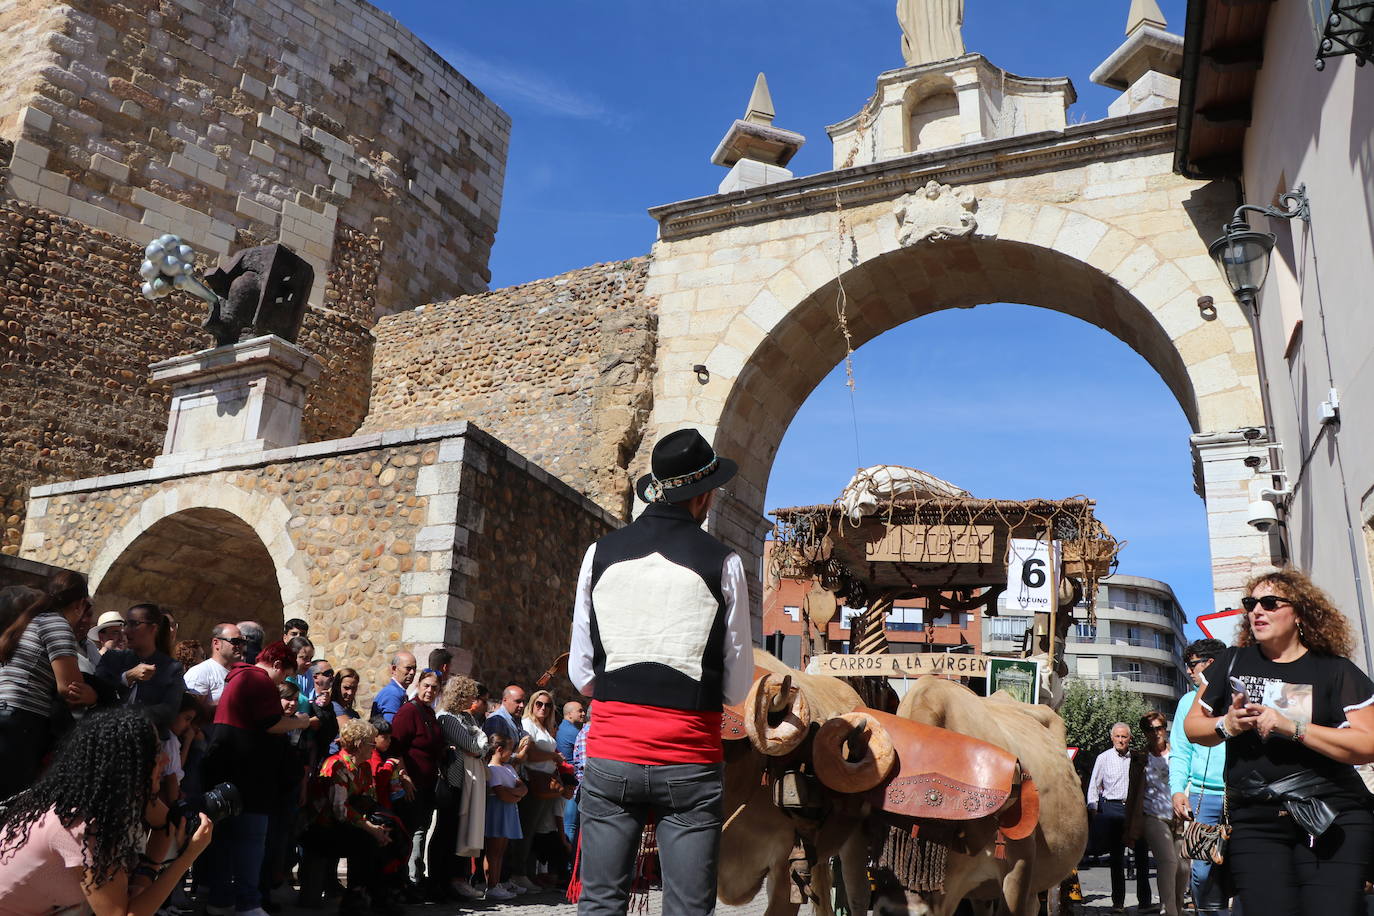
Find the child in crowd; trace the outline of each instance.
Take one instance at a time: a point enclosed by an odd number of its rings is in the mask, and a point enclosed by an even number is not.
[[[508,841],[521,839],[522,835],[517,804],[528,791],[509,762],[514,750],[508,737],[500,734],[490,736],[493,749],[492,761],[488,764],[488,780],[489,792],[487,800],[485,836],[485,870],[488,881],[486,898],[504,900],[525,892],[525,889],[511,883],[498,883],[502,872],[502,861]]]
[[[369,764],[373,773],[379,802],[386,810],[394,810],[395,801],[414,797],[414,787],[401,759],[390,754],[392,741],[391,724],[380,715],[370,720],[377,733]]]

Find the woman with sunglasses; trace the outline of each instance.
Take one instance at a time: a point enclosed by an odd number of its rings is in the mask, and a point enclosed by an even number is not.
[[[542,859],[548,866],[547,876],[539,876],[547,886],[566,882],[567,861],[562,839],[562,814],[564,803],[559,787],[558,766],[564,760],[557,750],[556,734],[558,726],[554,698],[548,690],[540,689],[531,694],[522,724],[531,741],[526,758],[527,779],[531,787],[530,794],[521,804],[522,827],[526,840],[524,844],[525,861],[512,861],[512,872],[528,877],[536,875],[535,863]]]
[[[180,710],[181,698],[185,691],[184,668],[172,656],[171,632],[165,614],[157,604],[145,603],[130,608],[124,617],[128,649],[106,651],[97,668],[97,676],[112,684],[122,702],[147,708],[164,739],[173,720]]]
[[[1189,874],[1188,869],[1182,866],[1175,847],[1174,814],[1170,790],[1169,749],[1169,731],[1165,717],[1155,710],[1140,717],[1139,722],[1145,741],[1145,750],[1131,753],[1124,833],[1125,847],[1137,849],[1137,868],[1144,868],[1137,842],[1143,839],[1155,861],[1157,890],[1166,916],[1181,916],[1184,892]]]
[[[1364,872],[1374,846],[1373,800],[1352,766],[1374,761],[1374,683],[1348,659],[1354,648],[1350,625],[1322,591],[1301,571],[1286,569],[1258,576],[1248,583],[1238,641],[1209,667],[1207,682],[1184,723],[1188,739],[1205,746],[1226,746],[1225,783],[1232,834],[1227,857],[1246,916],[1362,912]]]

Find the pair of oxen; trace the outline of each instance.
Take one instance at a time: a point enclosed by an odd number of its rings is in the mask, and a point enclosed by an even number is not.
[[[836,677],[803,674],[755,649],[756,680],[745,703],[726,710],[722,727],[726,753],[718,897],[727,904],[747,903],[767,884],[767,916],[795,916],[803,900],[812,900],[813,913],[832,916],[833,858],[838,858],[849,913],[951,915],[964,899],[976,911],[1036,916],[1040,892],[1055,889],[1081,859],[1087,839],[1087,819],[1079,782],[1066,752],[1063,721],[1048,707],[1022,704],[1000,694],[982,698],[960,684],[927,675],[912,683],[894,716],[866,708],[853,687]]]

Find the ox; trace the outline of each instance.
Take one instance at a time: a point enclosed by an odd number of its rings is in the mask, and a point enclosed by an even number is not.
[[[898,716],[986,741],[1016,756],[1024,769],[1033,779],[1040,799],[1039,820],[1033,832],[1021,840],[1006,840],[1004,855],[997,854],[995,828],[966,834],[968,852],[949,852],[943,892],[880,891],[874,903],[874,916],[918,915],[950,916],[962,899],[991,901],[1017,916],[1037,916],[1039,892],[1057,887],[1070,874],[1085,850],[1088,825],[1080,784],[1067,755],[1063,720],[1048,707],[1019,703],[1000,693],[984,699],[960,684],[927,675],[913,684],[898,708]]]
[[[862,705],[854,689],[836,678],[803,674],[782,664],[769,654],[755,648],[756,681],[749,698],[741,706],[727,710],[723,730],[726,738],[722,809],[726,822],[721,836],[718,895],[722,902],[735,906],[753,900],[767,879],[769,900],[764,916],[796,916],[801,905],[792,901],[792,853],[799,836],[804,836],[816,854],[810,877],[816,903],[812,911],[820,916],[832,916],[830,857],[839,855],[853,913],[867,912],[869,892],[866,870],[866,842],[862,832],[865,809],[861,799],[832,793],[825,797],[826,815],[813,823],[790,815],[774,803],[772,786],[763,782],[771,763],[798,750],[814,730],[811,726]]]

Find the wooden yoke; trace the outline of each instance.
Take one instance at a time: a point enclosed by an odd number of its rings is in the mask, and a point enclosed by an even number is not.
[[[892,774],[867,791],[867,798],[874,806],[892,815],[928,820],[967,821],[994,815],[1007,810],[1014,829],[1028,835],[1038,817],[1038,793],[1024,799],[1016,791],[1023,777],[1017,757],[991,744],[951,731],[866,708],[826,724],[834,726],[834,734],[849,732],[844,741],[847,751],[829,735],[818,735],[814,752],[818,776],[828,785],[839,775],[836,791],[845,791],[845,774],[864,766],[865,758],[873,752],[867,747],[856,747],[852,730],[865,729],[868,734],[867,744],[880,749],[889,742],[896,760],[895,767],[879,766]]]

